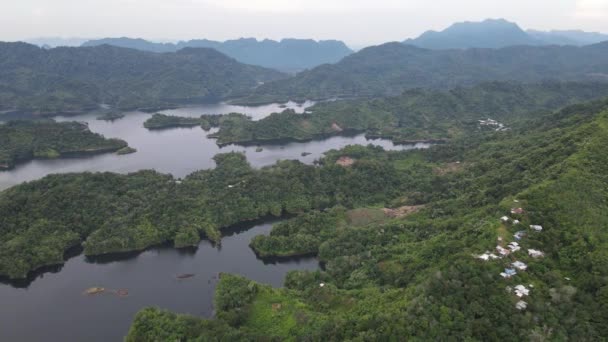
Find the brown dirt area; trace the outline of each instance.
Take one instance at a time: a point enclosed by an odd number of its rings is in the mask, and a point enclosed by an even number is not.
[[[398,218],[406,216],[414,213],[417,212],[423,208],[424,208],[424,205],[418,205],[416,206],[404,206],[392,209],[388,208],[384,208],[382,209],[385,215],[392,218]]]
[[[355,160],[355,159],[345,156],[341,156],[335,163],[344,167],[348,167],[354,164]]]

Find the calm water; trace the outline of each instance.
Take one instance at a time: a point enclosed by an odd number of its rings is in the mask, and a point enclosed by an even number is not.
[[[64,266],[46,270],[21,283],[0,283],[0,341],[119,341],[125,336],[136,312],[144,307],[155,306],[177,312],[209,317],[213,314],[212,299],[219,272],[235,273],[266,284],[282,286],[285,274],[291,269],[312,270],[319,268],[316,258],[304,258],[267,264],[257,258],[248,245],[253,236],[270,232],[271,223],[235,229],[222,240],[221,248],[213,247],[208,241],[202,241],[196,251],[185,252],[168,247],[159,247],[139,254],[107,257],[91,260],[77,253]],[[31,161],[20,165],[12,171],[0,172],[0,190],[26,181],[38,179],[52,173],[92,171],[110,171],[123,173],[152,168],[181,178],[196,170],[214,168],[213,156],[218,153],[233,151],[244,151],[250,163],[255,167],[270,165],[281,159],[298,159],[306,163],[311,163],[329,149],[337,149],[350,144],[376,144],[388,149],[408,149],[429,147],[425,143],[414,146],[397,146],[386,140],[366,140],[364,136],[338,137],[302,143],[289,143],[282,145],[262,145],[263,152],[255,152],[256,147],[228,146],[220,148],[199,128],[184,128],[159,131],[150,131],[143,128],[143,123],[151,114],[134,111],[121,120],[110,122],[96,120],[94,114],[56,118],[62,121],[69,120],[86,121],[93,132],[125,140],[139,152],[127,155],[104,154],[83,158]],[[187,116],[240,112],[250,115],[256,120],[283,109],[276,105],[245,107],[217,104],[168,110],[163,113]],[[129,289],[129,296],[124,298],[109,294],[94,296],[83,296],[83,290],[96,286],[112,289]],[[177,281],[175,275],[194,272],[195,278]],[[300,106],[290,102],[290,107],[301,113],[309,103]],[[308,156],[302,157],[301,152],[310,152]]]
[[[219,148],[214,140],[206,137],[209,132],[205,132],[199,127],[149,131],[143,127],[143,123],[151,114],[140,112],[131,112],[121,119],[113,122],[96,120],[96,114],[90,114],[68,117],[56,117],[57,121],[68,121],[72,120],[88,122],[90,129],[105,136],[124,139],[133,147],[137,149],[137,153],[119,156],[111,153],[80,158],[45,160],[33,160],[19,165],[11,171],[0,172],[0,190],[27,181],[38,179],[52,173],[61,173],[91,171],[109,171],[121,173],[133,172],[143,169],[154,169],[164,173],[170,173],[177,177],[183,177],[197,170],[213,168],[215,164],[212,159],[215,154],[233,151],[245,152],[250,163],[255,167],[270,165],[281,159],[298,159],[305,163],[310,163],[322,156],[323,152],[332,149],[338,149],[350,144],[373,144],[381,146],[388,150],[426,148],[428,144],[406,145],[394,145],[390,140],[367,140],[363,134],[350,137],[336,136],[328,139],[299,143],[295,142],[282,145],[262,145],[264,151],[255,153],[257,146],[247,147],[232,145]],[[259,119],[272,113],[284,110],[276,104],[256,107],[246,107],[217,104],[168,110],[163,113],[185,116],[199,116],[203,114],[223,114],[238,111]],[[294,103],[287,104],[299,112],[303,112],[307,104],[299,106]],[[312,153],[304,157],[300,156],[302,152]]]
[[[185,252],[169,247],[152,249],[135,256],[125,257],[107,257],[103,260],[89,260],[81,255],[71,259],[56,273],[45,273],[29,284],[0,284],[0,341],[121,341],[126,334],[136,312],[145,307],[154,306],[177,312],[209,317],[213,314],[212,300],[218,273],[223,272],[243,275],[251,279],[277,287],[282,286],[285,274],[290,270],[316,270],[319,266],[315,257],[267,264],[257,258],[248,245],[255,235],[268,233],[271,228],[271,223],[245,227],[223,238],[221,248],[214,247],[207,241],[202,241],[196,251]],[[123,298],[109,293],[92,296],[82,295],[85,289],[96,286],[111,289],[129,289],[129,295]],[[185,280],[176,280],[176,274],[193,273],[195,277]],[[28,286],[23,288],[13,286]]]

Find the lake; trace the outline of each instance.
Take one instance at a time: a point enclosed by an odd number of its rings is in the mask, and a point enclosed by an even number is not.
[[[215,164],[212,158],[217,154],[233,151],[245,152],[248,160],[254,168],[274,164],[277,160],[296,159],[308,164],[312,163],[328,150],[341,148],[350,144],[359,144],[366,145],[370,143],[381,146],[388,150],[399,150],[428,147],[428,144],[405,145],[396,145],[387,139],[367,140],[363,134],[352,136],[335,136],[327,139],[304,142],[293,142],[280,145],[260,145],[264,151],[256,152],[257,146],[245,146],[230,145],[219,148],[214,140],[206,137],[210,132],[203,131],[200,127],[188,128],[178,128],[151,131],[144,128],[142,123],[153,114],[139,112],[129,112],[124,118],[111,122],[96,120],[97,113],[66,117],[56,117],[56,121],[82,121],[88,123],[90,130],[108,137],[126,140],[130,146],[137,149],[137,153],[122,156],[110,153],[84,157],[44,160],[38,159],[19,164],[13,170],[0,172],[0,190],[7,188],[25,181],[35,180],[53,173],[108,171],[122,173],[134,172],[143,169],[154,169],[164,173],[169,173],[181,178],[197,170],[213,168]],[[161,111],[166,114],[197,117],[203,114],[226,114],[232,112],[240,112],[251,116],[255,119],[260,119],[274,112],[279,112],[284,109],[275,104],[253,107],[236,106],[225,104],[197,106]],[[311,102],[301,105],[291,102],[286,105],[301,114]],[[312,153],[304,157],[300,155],[304,152]]]
[[[106,256],[100,259],[89,259],[82,255],[69,259],[64,266],[55,268],[53,273],[42,273],[35,278],[20,284],[0,284],[0,341],[121,341],[127,333],[134,316],[140,309],[151,306],[204,317],[211,317],[213,313],[212,299],[219,272],[239,274],[260,282],[278,287],[282,286],[286,273],[291,270],[314,270],[320,268],[316,258],[302,258],[268,264],[257,258],[248,245],[255,235],[269,233],[272,223],[235,227],[222,239],[221,248],[212,246],[209,241],[202,241],[196,251],[185,251],[167,247],[154,248],[139,254],[129,254],[121,256]],[[130,292],[126,298],[107,293],[90,296],[82,293],[90,287],[102,287],[113,290],[126,289]],[[194,278],[179,280],[175,276],[186,273],[195,274]]]
[[[139,253],[90,259],[75,251],[65,265],[46,269],[19,283],[0,283],[0,341],[120,341],[126,334],[136,312],[147,306],[155,306],[176,312],[211,317],[213,313],[212,300],[218,273],[225,272],[239,274],[254,280],[277,287],[282,286],[285,274],[291,270],[314,270],[320,268],[316,258],[299,258],[268,263],[258,259],[248,245],[255,235],[269,233],[272,223],[261,223],[253,225],[243,225],[227,231],[220,249],[203,240],[196,251],[177,250],[168,246],[155,248]],[[199,127],[149,131],[142,124],[152,114],[140,112],[130,112],[122,119],[112,122],[100,121],[92,114],[55,118],[59,121],[77,120],[87,122],[91,130],[106,136],[124,139],[139,152],[128,155],[105,154],[86,157],[48,160],[35,160],[20,164],[13,170],[0,173],[0,189],[56,173],[92,171],[132,172],[144,169],[153,169],[182,178],[196,170],[213,168],[215,164],[212,159],[217,153],[239,151],[246,153],[248,161],[255,167],[270,165],[281,159],[296,159],[309,164],[331,149],[338,149],[350,144],[375,144],[390,150],[426,148],[429,144],[395,145],[387,140],[367,140],[364,135],[340,136],[306,142],[292,142],[281,145],[261,145],[262,151],[256,152],[257,145],[247,147],[231,145],[221,148]],[[166,114],[194,116],[240,112],[250,115],[256,120],[285,109],[276,104],[256,107],[247,107],[216,104],[195,106],[163,111]],[[112,294],[88,296],[82,293],[90,287],[102,287],[113,290],[128,289],[129,295],[123,298]],[[301,114],[310,103],[299,105],[290,102],[288,106]],[[178,280],[175,276],[186,273],[196,274],[192,279]],[[312,153],[303,157],[302,152]]]

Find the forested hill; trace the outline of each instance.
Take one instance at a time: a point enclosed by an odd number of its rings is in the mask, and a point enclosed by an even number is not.
[[[554,110],[570,104],[601,98],[608,96],[608,82],[596,83],[562,82],[545,82],[537,84],[518,84],[507,82],[489,82],[472,87],[461,87],[445,91],[416,89],[408,90],[399,96],[355,101],[331,101],[319,103],[307,109],[305,114],[297,114],[290,110],[272,114],[258,121],[253,121],[243,115],[223,115],[219,121],[220,130],[212,134],[220,145],[233,143],[242,144],[262,143],[287,139],[300,141],[352,132],[365,132],[368,137],[380,137],[392,139],[395,143],[402,143],[422,141],[443,141],[455,138],[478,128],[478,120],[490,118],[507,127],[518,120],[532,116],[537,112]]]
[[[437,88],[448,89],[457,86],[465,86],[487,81],[509,81],[535,82],[545,80],[597,80],[608,81],[608,42],[583,47],[563,46],[517,46],[498,49],[432,50],[396,43],[390,43],[364,49],[332,65],[325,65],[303,72],[292,78],[266,84],[256,89],[254,93],[248,100],[252,102],[260,102],[281,99],[323,99],[335,97],[372,96],[398,95],[407,88]]]
[[[175,43],[154,43],[146,40],[122,37],[123,38],[107,38],[85,42],[82,46],[95,46],[104,44],[155,52],[174,52],[187,47],[198,47],[212,48],[233,58],[242,63],[261,66],[289,72],[299,71],[315,67],[322,64],[333,63],[354,52],[341,41],[331,40],[317,41],[309,39],[285,39],[278,41],[266,39],[259,41],[253,38],[244,38],[222,42],[203,39],[192,40]]]
[[[533,37],[521,29],[517,24],[501,19],[488,19],[481,22],[466,22],[456,23],[441,31],[427,31],[415,39],[408,39],[403,43],[413,45],[424,48],[435,49],[481,48],[498,48],[517,45],[542,45],[544,42]]]
[[[123,109],[142,107],[160,106],[180,101],[217,100],[242,92],[246,92],[263,82],[283,78],[284,74],[270,69],[242,64],[212,49],[202,48],[187,48],[174,53],[160,54],[110,46],[43,49],[24,43],[0,43],[0,109],[16,109],[45,112],[79,111],[97,107],[101,102]]]
[[[315,253],[325,266],[321,272],[293,271],[286,276],[286,288],[274,289],[234,275],[222,274],[215,297],[216,314],[213,320],[178,315],[152,308],[141,311],[135,319],[126,341],[167,340],[219,340],[242,341],[260,340],[363,341],[415,340],[434,341],[599,341],[608,335],[608,211],[608,153],[608,101],[570,107],[553,114],[534,117],[508,131],[483,130],[453,142],[424,151],[386,154],[370,149],[353,147],[329,153],[324,162],[327,166],[346,157],[351,158],[351,167],[395,167],[399,175],[415,175],[415,182],[402,186],[396,199],[372,207],[353,210],[337,207],[331,210],[311,212],[274,226],[270,235],[253,238],[252,247],[262,255],[284,256]],[[365,184],[358,189],[376,192]],[[389,205],[392,210],[381,210],[381,205]]]
[[[567,45],[582,46],[608,41],[608,35],[594,32],[574,31],[540,31],[532,30],[524,31],[515,23],[502,19],[487,19],[480,22],[464,22],[456,23],[441,31],[427,31],[415,39],[407,39],[404,43],[424,48],[437,49],[489,48],[498,48],[517,45]]]

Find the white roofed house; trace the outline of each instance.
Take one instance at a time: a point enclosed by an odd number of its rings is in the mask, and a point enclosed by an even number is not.
[[[520,298],[524,296],[528,296],[530,291],[530,290],[523,285],[520,284],[520,285],[515,286],[515,294]]]
[[[544,257],[544,253],[542,251],[533,249],[528,249],[528,255],[534,258]]]
[[[504,257],[505,256],[509,255],[511,252],[510,250],[506,249],[499,245],[496,247],[496,251],[500,254],[499,255]]]
[[[516,261],[511,264],[513,267],[518,269],[524,271],[526,270],[528,266],[524,263],[520,261]]]
[[[521,249],[521,248],[517,242],[511,242],[508,244],[508,248],[512,251],[510,252],[515,252]]]
[[[504,272],[501,272],[500,275],[504,278],[510,278],[518,273],[517,272],[515,269],[505,268]]]
[[[501,221],[505,223],[508,222],[509,222],[509,217],[505,216],[503,216],[502,218],[501,216]]]
[[[540,232],[544,229],[543,228],[541,225],[530,225],[530,228],[535,231]]]
[[[524,231],[519,231],[517,232],[513,235],[516,240],[520,240],[524,237],[526,236],[526,232]]]
[[[519,310],[524,310],[526,309],[528,304],[526,304],[528,303],[522,300],[521,300],[516,303],[516,308]]]

